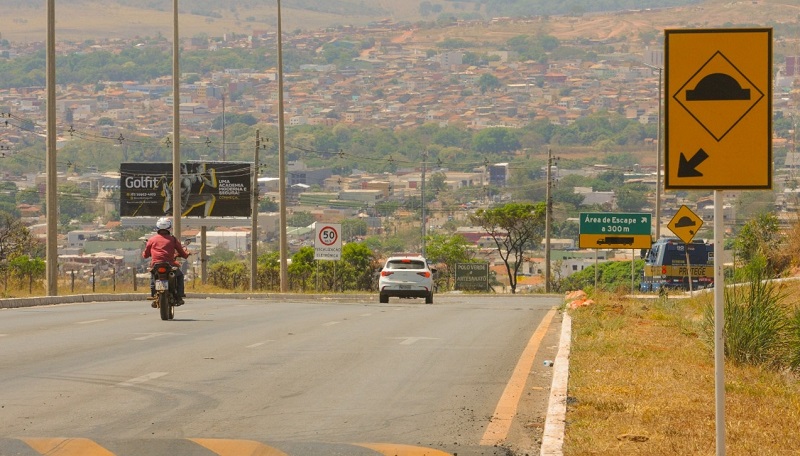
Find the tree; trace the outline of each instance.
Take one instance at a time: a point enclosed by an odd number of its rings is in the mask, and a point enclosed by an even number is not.
[[[292,256],[291,263],[288,267],[288,272],[292,278],[302,291],[306,291],[309,285],[314,269],[314,255],[315,251],[313,247],[308,246],[304,246]]]
[[[275,200],[266,198],[260,198],[258,208],[259,212],[278,212],[279,208],[278,204]]]
[[[287,221],[288,226],[295,227],[305,227],[309,226],[315,222],[314,216],[309,212],[304,211],[296,212],[289,217]]]
[[[67,225],[71,219],[79,219],[83,216],[91,215],[93,213],[90,201],[91,197],[89,193],[73,184],[66,184],[59,187],[59,214],[62,224]]]
[[[790,258],[784,252],[783,246],[785,238],[781,231],[779,221],[776,215],[771,213],[763,213],[747,222],[734,240],[734,247],[737,257],[747,264],[752,263],[758,267],[764,266],[767,277],[773,277],[779,273],[788,266]],[[756,260],[761,260],[762,265]]]
[[[473,146],[476,151],[486,153],[497,153],[513,151],[520,149],[521,144],[515,133],[512,129],[501,127],[489,128],[479,131],[473,138]]]
[[[17,204],[26,204],[33,205],[40,204],[41,200],[41,197],[38,190],[35,188],[27,188],[21,190],[17,193],[16,198]]]
[[[640,211],[648,203],[647,196],[647,189],[642,183],[637,185],[624,185],[616,191],[616,197],[617,207],[623,211],[634,212]]]
[[[0,271],[4,279],[9,270],[11,262],[16,258],[23,255],[29,255],[32,257],[38,257],[43,255],[42,247],[31,234],[27,227],[17,218],[10,213],[0,212]],[[7,286],[7,278],[4,286]]]
[[[461,234],[449,235],[434,234],[426,237],[426,256],[429,261],[436,265],[437,270],[436,277],[436,281],[440,289],[451,289],[454,277],[455,265],[458,263],[468,263],[473,261],[474,253],[470,248],[470,242]]]
[[[343,219],[342,222],[342,239],[345,241],[351,241],[358,236],[362,237],[367,235],[368,226],[365,220],[361,219]]]
[[[447,190],[446,173],[440,171],[436,171],[431,174],[427,182],[431,191],[432,196],[434,196],[440,192]]]
[[[356,242],[351,242],[343,245],[341,260],[335,261],[319,261],[314,276],[321,289],[333,291],[352,290],[371,291],[375,290],[374,281],[374,272],[377,268],[375,256],[372,251],[364,244]]]
[[[509,279],[512,294],[516,293],[517,274],[523,262],[525,249],[532,245],[539,245],[544,234],[545,210],[546,206],[544,201],[536,204],[526,203],[510,203],[490,209],[478,209],[475,214],[470,216],[472,223],[482,227],[495,243],[499,255],[504,262]]]
[[[277,251],[259,255],[257,263],[257,274],[258,288],[263,289],[276,290],[280,288],[280,255]]]
[[[495,76],[488,73],[483,73],[478,80],[478,85],[482,94],[488,91],[493,91],[502,87],[500,80]]]
[[[227,246],[227,244],[220,244],[213,248],[209,260],[210,264],[219,263],[230,262],[234,260],[236,256],[236,253],[230,250]]]
[[[34,281],[44,276],[45,266],[45,261],[40,258],[32,258],[27,255],[19,255],[9,262],[9,266],[14,275],[21,281],[27,277],[28,281],[29,293],[32,293],[32,289]]]

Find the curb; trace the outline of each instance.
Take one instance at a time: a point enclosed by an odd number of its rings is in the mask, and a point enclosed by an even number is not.
[[[562,329],[557,356],[554,362],[554,370],[546,419],[543,433],[540,456],[562,456],[566,421],[567,388],[569,371],[569,360],[571,337],[571,318],[565,310],[562,321]]]

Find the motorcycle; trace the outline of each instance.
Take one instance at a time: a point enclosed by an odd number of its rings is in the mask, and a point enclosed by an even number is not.
[[[155,293],[152,306],[160,309],[160,315],[162,320],[174,320],[175,308],[178,304],[179,297],[177,295],[177,277],[176,272],[181,266],[175,266],[167,262],[161,262],[153,265],[151,271],[155,288]],[[190,239],[184,242],[184,247],[190,243]]]
[[[170,320],[174,318],[175,309],[178,299],[177,295],[176,270],[180,267],[171,265],[170,263],[163,262],[154,264],[151,271],[155,286],[155,292],[153,306],[160,309],[160,315],[162,320]]]

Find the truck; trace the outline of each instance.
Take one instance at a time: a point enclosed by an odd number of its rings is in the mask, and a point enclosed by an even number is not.
[[[678,238],[666,237],[659,239],[653,243],[650,249],[643,250],[642,255],[645,263],[640,283],[640,291],[647,292],[656,292],[664,290],[689,290],[691,280],[691,289],[695,290],[714,287],[714,244],[699,240],[695,240],[687,244]]]

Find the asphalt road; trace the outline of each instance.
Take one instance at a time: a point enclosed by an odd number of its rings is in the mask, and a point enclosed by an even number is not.
[[[545,414],[552,370],[542,362],[555,357],[561,318],[551,310],[562,302],[560,297],[438,295],[431,306],[420,300],[391,300],[389,304],[342,299],[327,301],[301,296],[291,299],[192,299],[177,309],[175,321],[162,321],[146,301],[81,303],[0,310],[0,455],[56,454],[113,455],[246,455],[326,455],[415,454],[490,455],[535,454]],[[523,377],[517,399],[507,397],[513,374],[543,320],[541,341]],[[513,421],[487,441],[487,431],[510,402]]]

